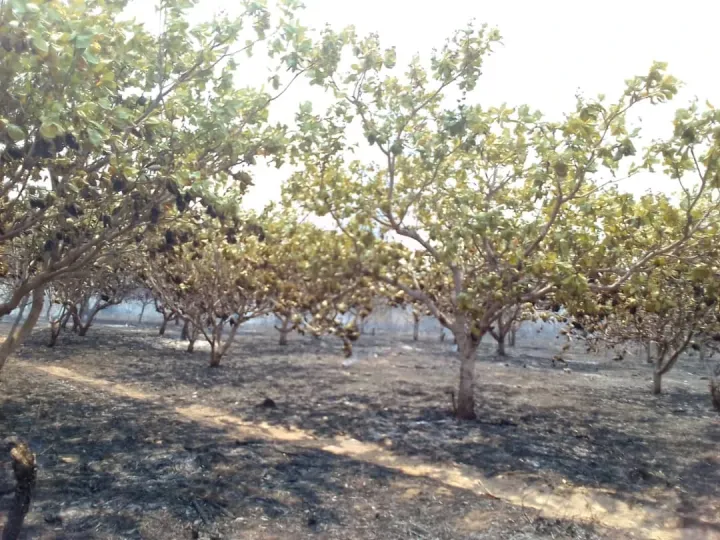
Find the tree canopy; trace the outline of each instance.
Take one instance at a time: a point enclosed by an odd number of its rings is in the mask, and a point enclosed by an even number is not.
[[[616,99],[580,97],[562,121],[548,120],[528,106],[484,106],[470,102],[472,90],[478,85],[483,61],[500,38],[495,29],[472,27],[454,34],[426,63],[415,57],[402,73],[396,68],[394,49],[383,49],[376,35],[361,39],[352,34],[347,38],[353,57],[322,81],[335,100],[325,113],[316,113],[308,103],[299,109],[296,155],[304,168],[287,183],[288,196],[308,210],[332,217],[345,232],[376,255],[366,268],[377,279],[423,303],[441,323],[455,334],[463,357],[459,395],[459,416],[474,417],[473,391],[475,353],[481,339],[509,306],[541,301],[551,296],[582,296],[593,291],[614,292],[656,257],[677,253],[690,237],[701,233],[717,208],[717,143],[714,110],[699,116],[696,106],[678,112],[673,138],[639,150],[639,130],[627,124],[630,110],[667,101],[677,93],[677,81],[657,62],[647,74],[629,79],[624,90]],[[682,188],[680,205],[651,205],[663,212],[655,217],[668,223],[649,222],[647,208],[619,190],[617,182],[661,163]],[[417,251],[411,256],[382,257],[389,241],[401,239]],[[675,224],[674,233],[643,242],[642,234]],[[352,126],[361,127],[365,142],[351,139]],[[700,180],[690,184],[689,175],[698,175]],[[380,231],[367,242],[369,231]]]
[[[34,325],[48,289],[73,284],[54,296],[69,311],[73,292],[85,297],[110,285],[114,278],[102,269],[130,267],[153,294],[165,321],[178,315],[211,345],[211,365],[217,365],[243,321],[273,313],[281,322],[281,340],[290,331],[337,334],[349,355],[362,322],[381,299],[434,317],[455,336],[462,357],[457,415],[473,418],[474,365],[480,340],[489,332],[502,342],[515,321],[563,305],[578,326],[610,334],[608,312],[615,311],[613,329],[629,325],[635,303],[644,314],[660,314],[653,295],[664,287],[675,287],[663,301],[684,313],[694,305],[691,292],[703,286],[703,298],[710,298],[708,277],[698,284],[697,274],[716,276],[717,260],[713,246],[720,202],[720,114],[709,104],[678,109],[670,136],[646,144],[632,118],[674,98],[679,84],[662,62],[628,80],[617,96],[578,97],[561,119],[551,119],[527,105],[479,104],[475,99],[485,61],[500,41],[498,30],[474,24],[454,33],[441,48],[398,67],[395,49],[383,47],[377,35],[359,37],[352,28],[313,34],[300,24],[296,0],[282,0],[271,10],[262,2],[246,0],[237,16],[223,14],[193,25],[188,15],[196,0],[161,0],[159,33],[122,17],[127,2],[98,0],[39,3],[29,0],[13,0],[0,5],[0,269],[7,294],[0,305],[0,317],[33,298],[32,316],[0,349],[0,365]],[[282,206],[255,215],[240,208],[259,162],[278,166],[290,160],[297,168],[284,187]],[[270,122],[270,107],[299,76],[324,89],[332,104],[318,113],[311,102],[300,105],[293,127]],[[642,172],[663,174],[677,183],[677,193],[635,197],[621,185]],[[243,87],[244,58],[260,49],[268,54],[268,87]],[[330,217],[336,228],[325,231],[298,216]],[[134,275],[126,287],[138,287]]]
[[[115,256],[116,247],[161,225],[174,207],[181,212],[192,202],[201,200],[211,214],[219,214],[213,200],[219,189],[230,186],[240,196],[252,181],[251,170],[258,159],[282,162],[286,127],[268,122],[268,106],[292,79],[282,80],[279,73],[283,67],[293,77],[307,69],[303,59],[311,50],[310,43],[294,14],[298,3],[287,0],[273,14],[259,2],[243,1],[240,16],[219,15],[208,22],[192,25],[187,11],[198,3],[193,0],[164,0],[158,4],[163,28],[157,36],[141,24],[121,17],[128,2],[97,0],[39,3],[28,0],[13,0],[0,5],[0,178],[0,251],[10,253],[21,243],[29,267],[22,277],[14,279],[12,292],[0,305],[0,317],[15,309],[28,294],[63,276],[77,274],[103,258]],[[272,39],[269,50],[273,89],[241,87],[237,83],[243,72],[243,58],[253,53],[253,48]]]

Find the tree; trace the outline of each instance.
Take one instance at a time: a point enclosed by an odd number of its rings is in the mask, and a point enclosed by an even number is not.
[[[25,321],[20,324],[20,318],[16,320],[4,342],[0,346],[0,369],[1,371],[11,353],[29,336],[31,331],[35,326],[40,317],[45,299],[45,290],[43,286],[34,290],[30,296],[31,308]]]
[[[267,267],[264,234],[261,227],[257,235],[250,233],[238,237],[237,229],[228,242],[228,234],[208,220],[200,230],[194,232],[192,242],[187,231],[167,231],[152,258],[142,271],[144,280],[161,300],[162,304],[181,315],[191,325],[189,351],[192,352],[196,335],[201,334],[210,345],[210,367],[219,367],[222,358],[228,351],[240,326],[247,321],[269,314],[272,310],[272,285],[274,281]]]
[[[73,320],[75,331],[81,336],[85,336],[97,316],[101,311],[120,304],[133,293],[136,286],[132,277],[121,269],[122,261],[115,261],[113,265],[94,265],[87,274],[77,278],[68,278],[58,281],[52,288],[53,302],[62,306],[66,313],[55,321],[51,321],[51,346],[55,344],[63,319],[68,316]]]
[[[48,314],[48,321],[50,332],[50,337],[48,341],[48,347],[53,347],[57,344],[57,340],[62,330],[66,328],[67,323],[72,319],[73,312],[76,308],[76,301],[81,295],[80,291],[76,289],[62,289],[63,285],[66,287],[79,287],[80,283],[74,280],[72,282],[68,279],[64,284],[53,284],[48,287],[48,299],[49,303]]]
[[[62,329],[66,326],[72,315],[72,314],[68,306],[58,301],[59,309],[53,309],[55,306],[55,302],[51,292],[51,296],[49,302],[48,320],[50,332],[50,337],[48,343],[48,347],[54,347],[56,344]]]
[[[630,342],[646,343],[649,363],[653,363],[653,394],[660,394],[662,390],[662,377],[672,369],[683,354],[692,349],[699,350],[720,333],[720,289],[718,285],[720,253],[714,243],[702,241],[695,245],[687,245],[682,258],[664,257],[656,259],[653,267],[630,278],[617,294],[601,296],[597,301],[601,308],[596,315],[583,314],[574,318],[575,334],[579,330],[586,334],[590,333],[590,340],[595,343],[601,341],[614,347]],[[713,220],[706,232],[717,231],[720,221]],[[625,355],[620,353],[614,358],[621,361]]]
[[[138,317],[138,324],[142,324],[144,313],[148,305],[155,304],[155,299],[151,291],[144,287],[140,287],[128,295],[128,299],[133,300],[137,302],[141,305],[141,309],[140,313]]]
[[[162,337],[165,333],[166,329],[168,323],[173,320],[180,321],[180,315],[175,311],[171,309],[166,306],[154,296],[154,305],[157,312],[163,317],[163,321],[160,326],[158,334]]]
[[[522,320],[516,320],[511,323],[510,333],[509,346],[514,348],[516,346],[516,342],[517,332],[520,328],[522,324]]]
[[[278,344],[285,347],[288,343],[287,337],[296,325],[294,322],[294,313],[290,311],[282,311],[273,313],[280,324],[280,326],[273,326],[279,333],[279,337]]]
[[[344,356],[351,357],[353,350],[352,343],[358,340],[361,334],[361,323],[370,315],[375,299],[385,291],[384,287],[378,288],[360,270],[360,261],[352,241],[346,236],[335,231],[323,230],[309,223],[300,222],[290,210],[283,209],[282,214],[268,221],[266,227],[268,242],[268,264],[272,266],[273,278],[275,282],[274,311],[288,317],[294,329],[301,333],[309,332],[315,336],[330,334],[342,339]]]
[[[699,341],[698,351],[701,363],[706,365],[708,372],[709,388],[711,401],[713,408],[720,413],[720,365],[717,361],[713,362],[711,360],[720,350],[720,334],[704,335]]]
[[[186,19],[196,0],[164,0],[160,2],[161,32],[156,36],[141,25],[121,17],[125,1],[45,2],[41,9],[31,0],[0,2],[0,253],[4,259],[19,243],[32,254],[28,274],[14,284],[9,296],[0,305],[0,317],[9,313],[27,297],[54,280],[82,273],[95,262],[102,264],[109,250],[163,223],[172,207],[184,208],[213,184],[231,182],[244,189],[252,181],[248,169],[259,159],[271,160],[283,153],[284,126],[269,124],[267,110],[274,97],[264,90],[238,89],[233,82],[242,69],[239,54],[251,54],[256,44],[270,39],[271,69],[287,68],[293,78],[309,67],[302,63],[311,46],[293,13],[299,5],[292,0],[283,1],[274,15],[256,1],[243,2],[244,12],[235,19],[222,15],[209,22],[193,25]],[[7,340],[0,354],[9,355],[21,339]],[[277,72],[271,78],[277,96],[285,90]],[[33,319],[28,318],[17,338],[30,332]]]
[[[190,325],[190,321],[186,319],[185,318],[181,332],[181,339],[185,340],[189,340],[191,332]],[[178,313],[178,318],[180,318],[180,316]],[[188,351],[191,352],[193,351]]]
[[[418,342],[419,336],[419,329],[421,314],[415,309],[412,310],[413,322],[413,340]]]
[[[642,169],[626,162],[636,153],[638,131],[626,127],[627,114],[643,103],[663,103],[676,93],[676,79],[664,73],[664,64],[655,64],[646,75],[632,78],[618,100],[578,98],[574,109],[561,121],[548,121],[528,107],[468,105],[470,93],[477,85],[483,62],[500,36],[493,30],[472,27],[458,32],[430,58],[429,69],[416,57],[402,74],[395,71],[395,50],[383,50],[376,35],[363,39],[346,36],[353,48],[351,65],[331,71],[322,81],[337,99],[325,114],[315,114],[308,103],[298,113],[300,132],[293,152],[304,168],[287,185],[287,197],[319,215],[328,215],[367,252],[365,272],[421,303],[456,337],[461,357],[457,416],[468,419],[475,418],[474,395],[476,352],[482,338],[509,307],[527,302],[533,303],[558,290],[580,295],[589,290],[616,290],[656,255],[676,252],[705,219],[694,214],[682,239],[658,244],[645,253],[634,253],[630,265],[604,272],[602,279],[591,278],[591,263],[604,270],[603,258],[613,251],[612,238],[601,233],[604,216],[621,215],[623,198],[613,186],[622,175],[629,176]],[[350,124],[362,127],[366,142],[349,140]],[[424,254],[403,256],[399,238]],[[716,162],[712,158],[707,174],[715,174]],[[705,194],[711,187],[703,183],[698,189]],[[448,104],[453,97],[460,99],[456,107]],[[363,158],[349,159],[350,151]],[[364,158],[373,151],[378,159]],[[686,205],[695,197],[688,193]]]
[[[521,305],[515,306],[509,306],[502,312],[498,316],[494,326],[489,329],[489,332],[496,341],[498,355],[503,357],[506,356],[505,346],[508,335],[512,336],[511,346],[514,346],[514,334],[513,329],[521,313]]]

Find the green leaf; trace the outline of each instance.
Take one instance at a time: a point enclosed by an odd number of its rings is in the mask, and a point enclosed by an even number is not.
[[[25,139],[26,137],[25,131],[20,127],[16,125],[12,124],[8,124],[7,128],[7,132],[11,139],[15,142],[17,142]]]
[[[27,12],[27,4],[28,4],[27,0],[11,0],[11,7],[13,12],[17,15],[22,15]]]
[[[47,140],[51,140],[55,138],[60,132],[60,128],[57,124],[50,122],[44,122],[40,128],[40,133],[43,138]]]
[[[100,60],[100,59],[92,53],[89,49],[85,49],[83,53],[83,57],[89,64],[94,65],[98,64]]]
[[[49,52],[49,45],[42,36],[37,33],[32,33],[32,43],[35,48],[39,51],[45,54]]]
[[[75,39],[75,47],[78,49],[87,49],[90,45],[94,36],[93,34],[80,34]]]
[[[98,131],[92,128],[88,128],[88,133],[89,139],[92,145],[98,147],[102,145],[104,141],[102,134]]]
[[[385,52],[383,61],[386,67],[391,69],[395,66],[397,58],[396,51],[393,49],[389,49],[385,51]]]
[[[691,278],[695,281],[701,281],[707,279],[711,274],[710,269],[706,266],[697,266],[692,269],[691,274]]]

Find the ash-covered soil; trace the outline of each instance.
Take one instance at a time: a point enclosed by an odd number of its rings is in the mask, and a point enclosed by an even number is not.
[[[477,368],[478,421],[458,422],[451,417],[449,388],[454,387],[458,364],[449,344],[425,335],[419,343],[386,336],[363,336],[356,347],[356,362],[343,362],[338,342],[294,336],[286,348],[276,344],[277,334],[242,332],[220,368],[209,369],[204,346],[188,355],[173,326],[162,339],[149,327],[96,326],[83,338],[64,333],[55,349],[45,348],[46,332],[39,330],[1,374],[0,436],[18,435],[29,440],[39,460],[38,488],[26,531],[27,538],[119,538],[172,539],[190,538],[457,539],[643,538],[641,528],[662,524],[638,523],[638,529],[610,530],[591,520],[576,520],[570,509],[566,518],[543,519],[538,511],[386,467],[293,442],[253,438],[178,414],[178,408],[202,405],[259,424],[303,430],[320,440],[343,436],[378,445],[395,455],[434,465],[457,465],[491,478],[502,478],[560,494],[568,486],[583,486],[606,495],[611,502],[648,508],[679,525],[682,538],[720,538],[720,417],[711,408],[704,367],[686,358],[664,380],[665,393],[658,397],[650,395],[650,367],[630,355],[621,363],[604,356],[569,355],[569,371],[552,366],[555,344],[519,343],[507,359],[495,357],[489,344],[482,349]],[[143,396],[122,395],[38,371],[32,367],[63,367],[81,375],[139,389]],[[7,459],[3,459],[0,489],[12,484]],[[7,509],[11,496],[0,498],[0,511]]]

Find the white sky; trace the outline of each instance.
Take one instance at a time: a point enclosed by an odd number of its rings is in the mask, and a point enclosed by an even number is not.
[[[486,64],[478,93],[481,102],[487,106],[507,102],[510,106],[526,103],[554,118],[573,108],[577,90],[590,97],[603,92],[611,98],[622,90],[624,80],[634,75],[646,73],[653,60],[669,62],[669,71],[686,84],[679,97],[649,124],[647,120],[642,124],[648,136],[659,137],[668,133],[674,109],[686,105],[693,96],[720,106],[720,70],[717,65],[720,49],[717,26],[720,16],[720,3],[713,0],[687,0],[680,2],[637,0],[494,0],[444,0],[440,1],[386,0],[305,0],[306,9],[301,19],[306,26],[321,28],[327,23],[337,29],[353,24],[361,35],[377,30],[384,45],[397,47],[399,62],[417,52],[425,56],[456,29],[466,26],[470,19],[499,27],[504,42]],[[247,197],[246,205],[257,208],[279,196],[281,183],[288,171],[256,172],[255,185]],[[298,86],[290,90],[279,104],[278,114],[290,123],[298,103],[311,97],[306,88]],[[152,0],[138,0],[133,12],[138,19],[157,26]],[[199,19],[230,5],[221,0],[200,0]],[[635,192],[663,185],[661,178],[634,179],[629,189]],[[253,66],[259,82],[267,75],[261,63]]]

